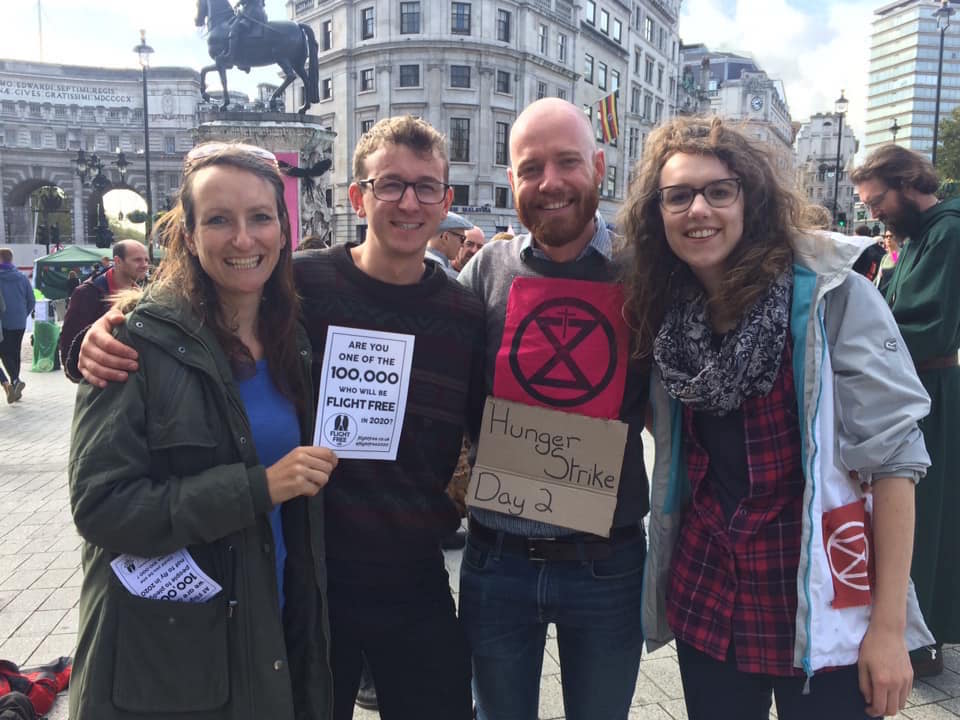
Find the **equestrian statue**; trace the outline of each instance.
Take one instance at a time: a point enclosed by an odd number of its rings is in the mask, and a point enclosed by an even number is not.
[[[225,71],[236,66],[247,73],[251,68],[279,64],[285,76],[283,83],[272,95],[269,102],[271,109],[282,107],[283,93],[297,76],[305,85],[304,102],[297,112],[304,115],[312,103],[319,102],[318,57],[318,45],[314,32],[309,26],[286,21],[268,21],[265,10],[265,0],[239,0],[236,10],[228,0],[197,0],[196,27],[206,24],[208,49],[214,64],[202,68],[200,72],[200,93],[205,102],[211,102],[210,97],[206,90],[205,75],[215,69],[219,75],[223,91],[223,99],[220,109],[225,111],[230,104]]]

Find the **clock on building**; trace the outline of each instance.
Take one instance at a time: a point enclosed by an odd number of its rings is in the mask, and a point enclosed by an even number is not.
[[[759,95],[755,95],[750,99],[750,104],[751,108],[755,111],[759,111],[762,109],[764,101],[763,97]]]

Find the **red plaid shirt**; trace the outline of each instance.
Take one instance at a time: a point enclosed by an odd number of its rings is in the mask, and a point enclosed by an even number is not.
[[[770,393],[763,397],[751,397],[742,404],[749,489],[729,522],[709,483],[704,481],[710,458],[697,439],[693,411],[685,408],[684,427],[687,467],[692,493],[673,554],[667,598],[667,620],[676,637],[712,657],[724,661],[732,640],[737,668],[742,671],[782,676],[802,674],[793,666],[803,487],[801,447],[797,399],[793,382],[791,340],[788,334],[778,376]]]

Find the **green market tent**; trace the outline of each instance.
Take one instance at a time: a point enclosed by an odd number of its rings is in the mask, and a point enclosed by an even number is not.
[[[105,251],[101,249],[76,246],[68,246],[61,250],[35,260],[35,286],[42,291],[48,299],[58,299],[67,298],[69,294],[68,274],[72,270],[76,271],[81,281],[90,274],[95,267],[99,266]]]

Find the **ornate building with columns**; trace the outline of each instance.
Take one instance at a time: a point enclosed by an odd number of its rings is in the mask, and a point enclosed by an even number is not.
[[[92,244],[99,197],[115,188],[129,188],[144,197],[145,189],[142,83],[140,71],[9,60],[0,60],[0,245],[34,243],[41,209],[35,206],[35,191],[48,185],[60,188],[65,198],[57,212],[66,216],[56,224],[69,230],[60,243]],[[148,91],[151,172],[153,209],[163,209],[180,184],[180,168],[185,153],[192,147],[199,100],[199,75],[190,68],[159,67],[149,70]],[[76,158],[81,149],[88,157],[95,152],[100,159],[107,184],[84,182],[76,171]],[[121,151],[129,164],[124,178],[115,164]]]

